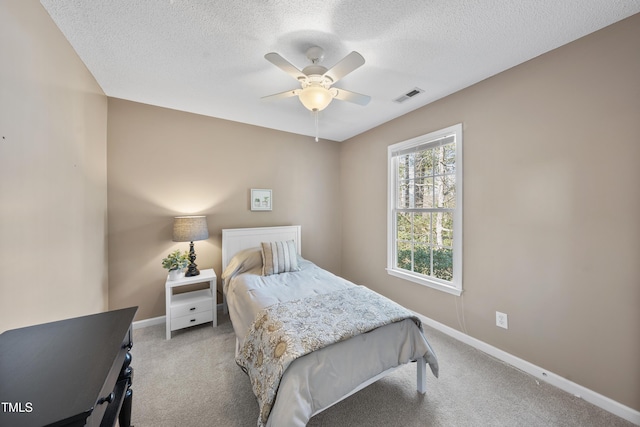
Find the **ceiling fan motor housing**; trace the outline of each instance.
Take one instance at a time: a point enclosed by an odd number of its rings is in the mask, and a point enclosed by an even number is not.
[[[302,72],[307,76],[305,77],[301,77],[298,79],[303,89],[304,88],[310,86],[320,86],[328,89],[334,81],[330,77],[323,75],[326,71],[325,67],[315,66],[310,66],[305,68]],[[307,72],[309,68],[315,68],[308,73]],[[316,72],[318,71],[322,71],[324,68],[324,72]]]
[[[325,74],[328,71],[326,67],[320,65],[314,64],[312,65],[306,66],[302,71],[302,73],[308,76],[318,75],[321,76]]]

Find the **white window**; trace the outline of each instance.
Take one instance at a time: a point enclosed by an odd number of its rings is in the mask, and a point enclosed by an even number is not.
[[[462,125],[458,124],[447,128],[392,145],[388,147],[388,253],[387,270],[389,274],[457,295],[462,293]]]

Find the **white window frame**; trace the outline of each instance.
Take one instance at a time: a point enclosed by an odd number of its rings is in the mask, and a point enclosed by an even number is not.
[[[462,262],[463,202],[463,152],[462,123],[388,146],[388,213],[387,236],[387,272],[391,275],[458,296],[462,294]],[[456,190],[455,208],[453,212],[453,280],[449,281],[398,268],[397,263],[397,249],[396,228],[397,217],[396,213],[398,168],[397,157],[393,154],[423,145],[427,148],[437,145],[439,140],[453,135],[455,139],[455,146],[456,166],[455,170]]]

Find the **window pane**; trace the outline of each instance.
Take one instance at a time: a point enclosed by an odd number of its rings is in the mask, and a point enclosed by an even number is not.
[[[397,245],[397,267],[403,269],[411,271],[412,269],[412,243],[398,242]]]
[[[418,178],[413,181],[414,187],[413,186],[414,204],[410,207],[414,208],[422,206],[424,194],[423,193],[423,179],[425,178]]]
[[[433,268],[434,270],[433,275],[437,278],[450,281],[453,277],[453,254],[452,249],[448,248],[435,247],[433,251]]]
[[[449,212],[445,212],[437,214],[441,216],[441,228],[440,232],[442,238],[440,244],[447,247],[453,247],[453,213]]]
[[[413,219],[414,217],[414,241],[422,243],[430,243],[431,225],[431,213],[415,213]]]
[[[415,176],[415,153],[412,153],[407,155],[407,157],[406,161],[407,167],[405,175],[405,178],[410,179],[414,178]]]
[[[415,201],[415,208],[433,208],[433,187],[434,183],[433,178],[429,177],[427,178],[421,178],[416,180],[415,185],[415,192],[416,196]]]
[[[401,240],[410,241],[412,240],[411,231],[411,219],[412,213],[398,213],[396,218],[397,222],[397,240]]]
[[[442,146],[442,166],[444,170],[444,173],[455,173],[455,143],[450,144]]]
[[[431,178],[417,178],[414,182],[413,195],[414,193],[414,203],[413,208],[420,208],[424,206],[426,200],[430,200],[430,194],[428,193],[429,189],[429,183],[425,181]]]
[[[399,156],[397,160],[398,164],[398,175],[401,179],[407,176],[407,171],[408,159],[407,155],[402,155],[404,156]]]
[[[405,179],[413,178],[415,175],[415,170],[414,166],[415,160],[415,153],[411,153],[398,157],[398,169],[399,177]]]
[[[446,175],[436,178],[439,185],[436,190],[438,194],[438,207],[447,208],[455,208],[456,194],[455,175]]]
[[[431,150],[433,154],[434,160],[433,159],[434,165],[434,169],[433,171],[434,175],[442,175],[444,172],[444,168],[442,163],[443,153],[443,147],[439,146],[440,147],[436,147]]]
[[[449,212],[437,212],[433,214],[433,242],[439,246],[453,246],[453,214]]]
[[[421,177],[430,176],[433,174],[433,165],[432,150],[426,150],[415,153],[415,173],[417,177]]]
[[[413,191],[413,181],[404,181],[400,181],[398,187],[398,194],[397,207],[401,209],[412,208],[411,203]]]
[[[414,247],[414,271],[421,274],[427,275],[431,275],[430,260],[430,246],[423,244],[416,244]]]
[[[454,173],[455,171],[455,144],[448,144],[443,146],[437,147],[433,149],[434,163],[434,175],[440,175]]]

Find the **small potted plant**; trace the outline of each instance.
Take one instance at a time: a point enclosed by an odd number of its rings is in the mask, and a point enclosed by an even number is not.
[[[162,260],[162,264],[163,268],[169,270],[169,280],[174,280],[178,279],[183,271],[189,264],[188,252],[182,252],[179,250],[175,250]]]

